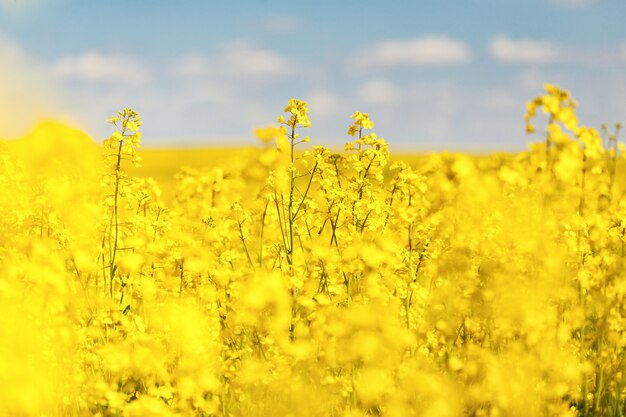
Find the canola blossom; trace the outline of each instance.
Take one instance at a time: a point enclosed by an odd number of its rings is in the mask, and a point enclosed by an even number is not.
[[[312,124],[305,101],[290,99],[277,124],[254,130],[262,145],[254,151],[234,150],[236,158],[206,160],[195,166],[180,166],[172,176],[164,169],[154,178],[141,173],[141,117],[129,108],[110,118],[112,134],[100,147],[82,132],[50,121],[19,140],[0,142],[0,263],[0,414],[10,416],[337,416],[449,416],[625,416],[626,407],[626,275],[624,271],[626,232],[626,185],[623,167],[624,146],[618,140],[620,125],[595,129],[578,122],[574,98],[558,87],[546,84],[546,93],[527,103],[526,130],[537,138],[525,152],[484,156],[440,153],[410,158],[391,156],[387,141],[376,134],[369,113],[354,112],[347,130],[349,141],[341,151],[305,144],[311,140],[300,133]]]

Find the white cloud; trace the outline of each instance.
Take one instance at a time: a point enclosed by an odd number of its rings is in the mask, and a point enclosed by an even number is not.
[[[623,41],[619,48],[619,56],[621,60],[626,61],[626,41]]]
[[[0,11],[8,15],[20,15],[44,6],[50,3],[50,0],[0,0]]]
[[[440,64],[452,64],[468,61],[471,57],[471,50],[469,46],[461,42],[445,36],[436,36],[430,35],[412,39],[402,40],[390,40],[381,42],[365,48],[354,57],[352,62],[359,67],[364,68],[379,66],[416,66]]]
[[[256,48],[246,43],[241,43],[237,42],[228,46],[223,55],[223,62],[228,69],[234,73],[244,76],[280,76],[290,74],[291,63],[286,58],[271,50]]]
[[[336,115],[340,107],[340,100],[337,95],[327,90],[320,89],[311,91],[307,96],[309,106],[312,115],[327,118]]]
[[[358,95],[360,99],[366,103],[379,104],[391,104],[397,101],[401,95],[400,90],[393,84],[388,81],[381,79],[373,79],[375,80],[370,80],[361,85],[358,90]]]
[[[201,54],[193,53],[194,54],[189,54],[181,58],[177,65],[176,71],[179,75],[193,77],[198,77],[206,74],[212,72],[211,60],[206,56]]]
[[[64,101],[60,99],[63,95],[56,84],[53,76],[47,71],[45,66],[33,58],[17,43],[0,33],[0,85],[0,137],[15,137],[21,135],[39,120],[51,117],[66,119],[67,114],[64,110]]]
[[[0,33],[0,82],[0,137],[16,137],[21,135],[40,120],[51,119],[66,121],[76,126],[86,126],[96,138],[104,133],[109,134],[109,126],[102,122],[109,114],[124,106],[133,106],[145,103],[144,96],[150,92],[150,88],[130,89],[120,81],[131,81],[138,85],[146,79],[146,71],[135,60],[128,60],[123,56],[92,53],[95,59],[89,59],[89,54],[62,57],[58,60],[46,60],[36,57],[18,43]],[[77,79],[86,80],[80,86],[62,81],[67,79],[69,81]],[[110,80],[112,83],[102,84],[101,80]],[[93,69],[98,65],[105,67]]]
[[[609,46],[602,45],[586,46],[571,44],[560,44],[546,41],[523,39],[512,39],[506,36],[496,36],[489,41],[488,50],[492,58],[499,62],[517,64],[571,64],[580,67],[586,67],[606,70],[626,61],[626,42]]]
[[[3,66],[9,65],[13,65],[23,61],[26,59],[25,54],[23,50],[17,43],[13,42],[9,39],[0,34],[0,60],[3,64]]]
[[[180,91],[180,97],[181,101],[190,106],[206,104],[211,105],[233,105],[242,100],[238,90],[233,83],[226,83],[209,80],[195,80],[194,82],[183,87]]]
[[[219,76],[229,78],[272,78],[291,75],[294,71],[294,65],[285,57],[276,52],[269,49],[258,48],[246,42],[234,42],[227,45],[216,58],[202,54],[191,54],[182,58],[177,67],[178,75],[195,77],[212,76]]]
[[[105,54],[95,51],[91,51],[78,55],[61,57],[54,66],[55,73],[60,76],[66,78],[72,78],[93,81],[102,81],[119,83],[142,84],[146,82],[150,79],[149,71],[134,57],[121,54]]]
[[[514,40],[505,36],[496,36],[489,42],[489,52],[492,57],[498,61],[510,63],[548,63],[560,60],[559,49],[555,44],[547,42],[524,39]]]

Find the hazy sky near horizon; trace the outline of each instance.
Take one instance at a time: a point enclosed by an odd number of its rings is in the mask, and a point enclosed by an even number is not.
[[[377,134],[386,138],[392,148],[422,150],[521,150],[532,137],[525,136],[523,121],[526,102],[541,93],[545,81],[569,90],[578,101],[580,122],[592,126],[626,120],[626,0],[441,0],[437,1],[301,0],[282,2],[267,0],[230,1],[48,0],[0,0],[0,138],[23,135],[41,118],[61,119],[83,129],[99,141],[112,132],[104,120],[121,108],[133,107],[143,115],[144,146],[188,146],[256,144],[251,129],[274,122],[291,96],[308,101],[313,125],[307,132],[312,142],[339,147],[348,139],[346,132],[353,111],[370,112]]]

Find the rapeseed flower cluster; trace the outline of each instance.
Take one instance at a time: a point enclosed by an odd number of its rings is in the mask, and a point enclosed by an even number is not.
[[[311,125],[306,102],[291,99],[275,125],[255,130],[263,146],[229,161],[207,160],[204,166],[182,167],[171,177],[146,178],[138,166],[141,120],[136,111],[125,109],[109,120],[115,131],[100,147],[81,132],[54,123],[44,124],[21,140],[0,142],[0,261],[0,410],[3,415],[36,416],[438,416],[624,416],[626,404],[626,275],[624,271],[626,232],[626,200],[619,127],[597,130],[580,124],[575,114],[576,103],[566,91],[548,84],[545,93],[528,103],[527,131],[542,136],[525,152],[484,156],[442,153],[400,159],[391,156],[387,142],[372,131],[374,124],[367,113],[353,113],[345,149],[339,152],[320,146],[302,149],[309,140],[299,133]],[[538,109],[548,117],[545,130],[535,131]]]

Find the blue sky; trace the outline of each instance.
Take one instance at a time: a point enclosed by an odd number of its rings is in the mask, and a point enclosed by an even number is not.
[[[594,126],[626,120],[626,0],[530,0],[348,1],[304,0],[285,2],[266,0],[234,1],[0,0],[0,137],[22,135],[40,118],[51,117],[73,123],[100,141],[111,132],[104,120],[123,107],[133,107],[142,114],[145,146],[187,146],[255,144],[251,129],[273,122],[291,96],[309,101],[312,142],[339,147],[347,140],[346,131],[353,111],[370,112],[376,132],[387,139],[393,149],[434,150],[522,150],[531,139],[524,134],[523,117],[526,102],[542,92],[543,82],[555,83],[569,90],[579,102],[580,122]]]

